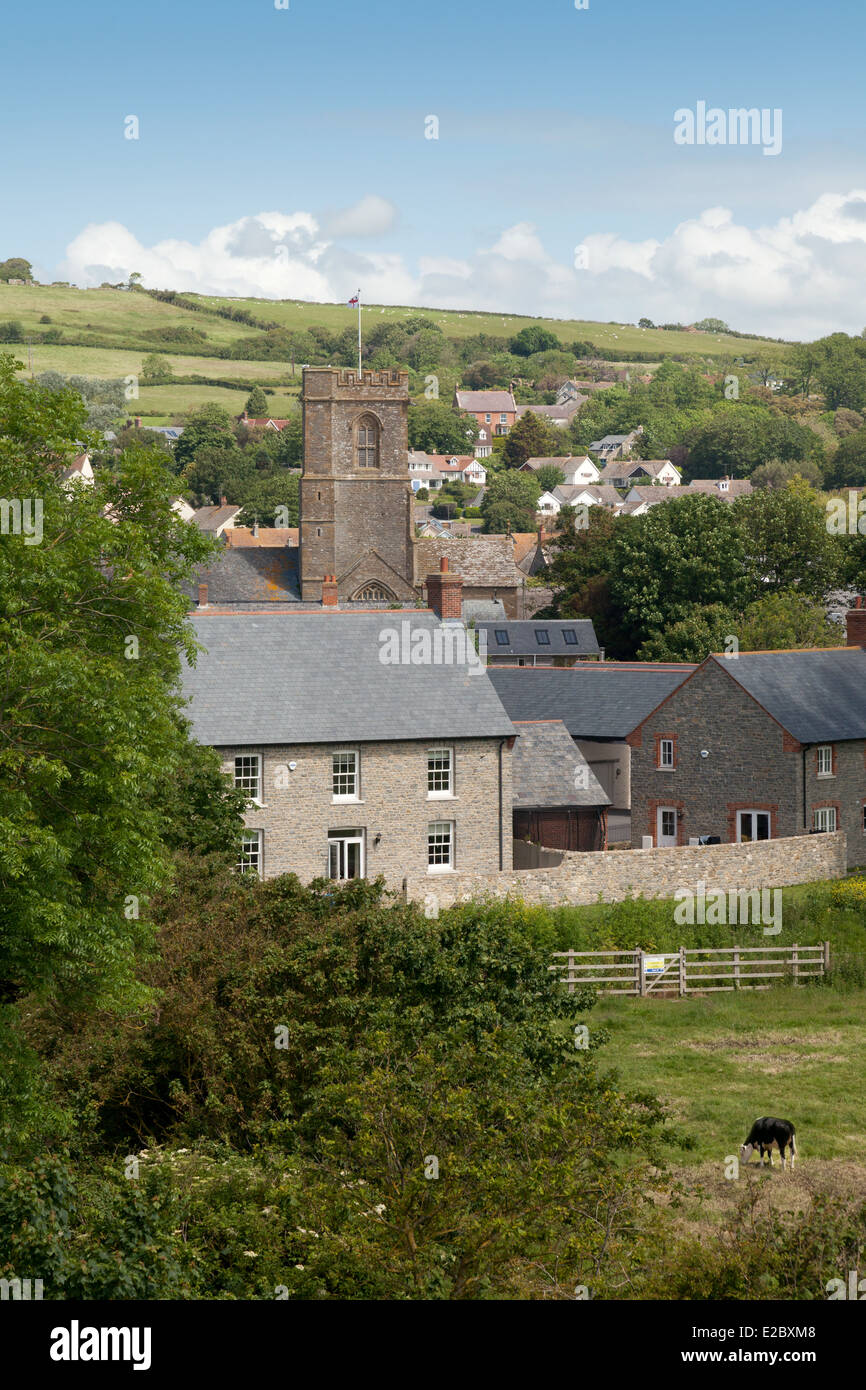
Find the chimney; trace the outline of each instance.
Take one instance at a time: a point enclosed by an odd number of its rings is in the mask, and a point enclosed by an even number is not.
[[[846,613],[847,643],[848,647],[861,647],[866,649],[866,608],[862,597],[857,597],[854,606]]]
[[[338,604],[337,579],[335,575],[327,574],[323,577],[322,588],[322,603],[323,607],[336,608]]]
[[[259,535],[259,527],[257,518],[256,516],[252,529],[252,536],[257,539]]]
[[[140,430],[142,426],[142,417],[135,417],[134,420],[135,428]]]
[[[443,556],[440,560],[440,573],[428,574],[426,584],[428,606],[443,620],[462,620],[462,576],[449,572],[449,560]]]
[[[208,585],[203,583],[198,585],[198,607],[204,607],[208,606]]]
[[[225,496],[221,496],[220,501],[220,506],[226,506],[227,504],[227,499]]]

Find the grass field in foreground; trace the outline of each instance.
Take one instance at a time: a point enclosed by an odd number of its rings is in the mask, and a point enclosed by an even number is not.
[[[610,1042],[597,1054],[601,1070],[616,1069],[625,1088],[652,1092],[666,1104],[675,1127],[692,1139],[694,1147],[685,1151],[671,1145],[666,1156],[676,1165],[708,1163],[722,1181],[725,1155],[736,1154],[755,1118],[768,1114],[792,1121],[797,1131],[798,1162],[806,1175],[811,1159],[862,1159],[866,1145],[866,990],[784,986],[765,991],[676,999],[621,999],[601,996],[586,1020],[590,1028],[604,1026],[610,1033]]]

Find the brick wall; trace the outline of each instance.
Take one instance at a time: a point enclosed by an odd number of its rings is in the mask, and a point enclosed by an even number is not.
[[[384,875],[389,887],[399,890],[407,874],[427,876],[427,824],[440,820],[455,821],[456,865],[462,871],[498,871],[499,861],[499,739],[415,741],[351,745],[294,745],[219,749],[224,771],[234,774],[234,755],[258,753],[262,760],[262,807],[251,807],[244,816],[247,828],[264,831],[264,877],[294,872],[304,881],[327,874],[327,841],[330,830],[364,828],[367,878]],[[340,747],[356,747],[360,754],[360,803],[332,801],[331,754]],[[455,796],[451,799],[427,799],[427,747],[442,744],[453,747]],[[502,748],[503,866],[512,867],[511,805],[512,801],[511,752],[506,743]]]
[[[619,854],[566,852],[560,867],[479,874],[458,873],[437,878],[407,874],[405,892],[407,899],[432,905],[431,893],[441,910],[461,901],[487,897],[517,899],[533,904],[556,905],[587,905],[600,900],[615,902],[633,897],[668,898],[685,889],[696,890],[698,883],[705,883],[707,891],[780,887],[792,884],[838,878],[845,875],[846,855],[845,834],[841,832],[748,844],[635,850]]]

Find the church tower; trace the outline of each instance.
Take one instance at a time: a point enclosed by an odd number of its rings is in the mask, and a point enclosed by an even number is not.
[[[353,369],[325,367],[304,368],[302,392],[304,461],[300,485],[300,572],[302,601],[320,601],[325,576],[336,576],[338,600],[384,600],[410,602],[415,600],[411,488],[408,481],[408,372],[395,369],[357,372]]]

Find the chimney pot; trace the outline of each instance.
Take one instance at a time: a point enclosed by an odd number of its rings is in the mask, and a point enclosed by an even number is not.
[[[449,573],[449,562],[447,557],[444,556],[440,558],[440,573]]]
[[[860,647],[866,649],[866,606],[864,606],[862,597],[858,597],[853,607],[849,609],[846,615],[847,643],[848,647]]]
[[[227,499],[225,496],[221,496],[220,501],[220,505],[222,506],[226,506],[227,504]]]
[[[208,606],[208,585],[203,583],[198,585],[198,607],[204,607]]]
[[[327,574],[323,576],[322,589],[322,603],[323,607],[336,608],[338,604],[338,597],[336,576],[332,574]]]

